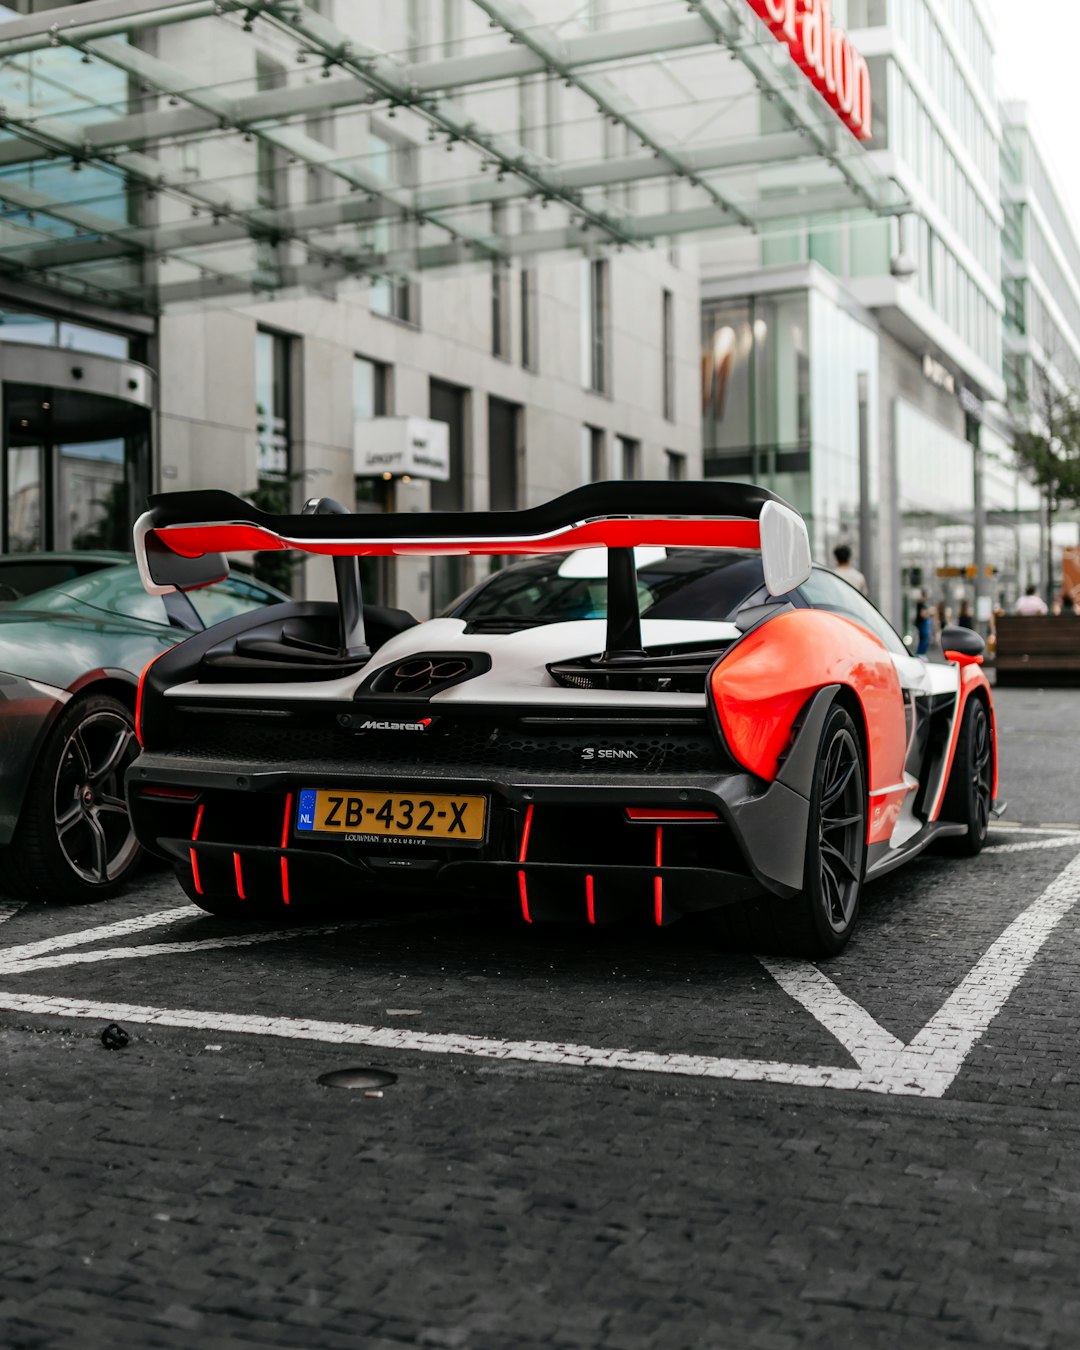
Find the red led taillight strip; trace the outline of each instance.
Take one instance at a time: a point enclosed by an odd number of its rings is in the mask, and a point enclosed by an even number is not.
[[[532,803],[527,808],[519,855],[519,862],[526,862],[529,838],[534,808]],[[527,883],[525,871],[520,869],[518,875],[520,896],[523,918],[528,923],[532,922],[529,911],[527,891]]]
[[[663,924],[663,884],[659,869],[654,880],[654,917],[657,927]],[[655,865],[658,870],[662,865],[662,841],[663,827],[658,825],[656,829],[655,850]]]
[[[673,823],[697,821],[714,821],[718,819],[716,812],[708,810],[693,810],[658,808],[628,808],[626,812],[627,820],[639,822],[666,822]]]
[[[588,922],[593,925],[596,921],[595,914],[594,877],[589,873],[586,877],[586,893]]]
[[[285,850],[287,845],[291,814],[291,807],[293,796],[291,792],[286,795],[281,842],[281,849]],[[287,857],[283,855],[280,861],[282,895],[283,903],[289,906],[290,900]]]
[[[195,847],[189,848],[189,854],[195,888],[198,894],[203,894],[199,873]],[[200,804],[197,811],[192,836],[193,845],[198,839],[204,812],[205,804]]]
[[[244,891],[240,857],[239,853],[234,852],[233,855],[235,879],[238,897],[242,900],[247,899]]]

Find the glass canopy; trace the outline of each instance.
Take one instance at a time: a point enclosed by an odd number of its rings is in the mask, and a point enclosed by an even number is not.
[[[328,286],[352,277],[384,285],[428,268],[502,264],[544,254],[601,254],[695,233],[780,232],[816,217],[898,213],[907,207],[900,190],[835,114],[747,0],[618,0],[394,0],[99,0],[23,15],[0,3],[0,266],[10,273],[116,307],[154,312],[171,303],[210,296]]]

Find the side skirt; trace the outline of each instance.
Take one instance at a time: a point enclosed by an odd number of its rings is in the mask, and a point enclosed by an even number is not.
[[[905,844],[896,849],[888,849],[887,843],[872,845],[868,851],[868,859],[864,880],[872,880],[893,870],[915,857],[937,838],[963,835],[968,827],[960,823],[932,822]]]

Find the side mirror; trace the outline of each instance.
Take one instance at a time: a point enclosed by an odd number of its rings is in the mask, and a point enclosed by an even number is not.
[[[983,637],[974,630],[965,627],[949,625],[942,630],[941,638],[944,654],[947,660],[957,662],[962,665],[982,663],[986,647]]]

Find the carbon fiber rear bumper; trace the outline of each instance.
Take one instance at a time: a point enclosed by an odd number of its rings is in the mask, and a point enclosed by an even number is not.
[[[188,890],[284,904],[388,890],[449,897],[484,896],[519,901],[530,919],[586,918],[599,923],[647,910],[664,923],[685,913],[718,907],[761,894],[789,898],[801,889],[813,756],[832,693],[826,689],[815,698],[777,780],[770,785],[745,772],[683,773],[676,777],[620,772],[539,773],[441,766],[438,772],[301,760],[272,766],[238,757],[226,763],[170,753],[143,752],[128,774],[128,797],[135,829],[144,847],[172,861]],[[485,840],[476,844],[376,844],[296,831],[296,801],[302,788],[334,787],[402,793],[481,793],[490,802]],[[670,814],[670,819],[629,820],[626,809]],[[715,819],[686,821],[677,812],[712,812]]]

